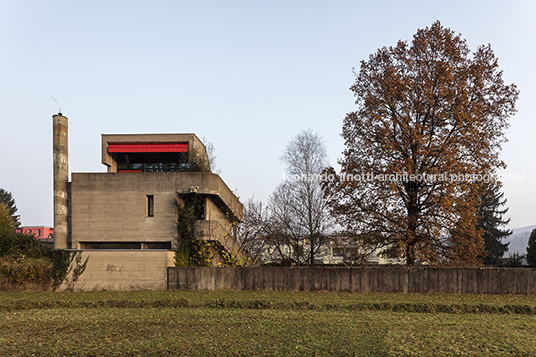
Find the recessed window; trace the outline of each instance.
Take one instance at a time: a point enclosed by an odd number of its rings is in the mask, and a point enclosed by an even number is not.
[[[154,196],[152,195],[147,195],[147,200],[146,198],[147,206],[147,217],[153,217],[154,215]]]
[[[162,249],[171,250],[171,242],[146,242],[144,243],[145,247],[143,248],[148,249]]]
[[[188,164],[188,152],[157,152],[155,153],[113,153],[112,156],[117,163],[117,168],[119,172],[174,172],[187,171],[186,165]]]
[[[142,242],[82,242],[81,245],[81,249],[142,249]]]

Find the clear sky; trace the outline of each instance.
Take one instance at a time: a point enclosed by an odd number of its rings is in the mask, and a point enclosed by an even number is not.
[[[232,190],[237,189],[242,200],[252,197],[265,201],[284,175],[279,157],[287,143],[301,128],[310,128],[323,137],[332,165],[341,157],[343,142],[340,133],[344,115],[356,108],[349,88],[354,82],[352,69],[380,47],[394,45],[400,39],[409,41],[418,28],[429,26],[436,20],[463,36],[472,50],[482,44],[491,44],[507,83],[516,83],[520,91],[518,110],[507,133],[509,141],[503,148],[503,157],[508,165],[507,173],[524,177],[521,181],[508,180],[504,182],[512,228],[536,224],[536,123],[534,119],[536,112],[536,1],[355,1],[276,1],[64,1],[0,0],[0,133],[2,149],[0,156],[0,186],[13,193],[24,225],[53,225],[52,158],[52,116],[60,109],[69,119],[69,156],[71,172],[105,172],[100,155],[100,134],[141,133],[194,133],[215,143],[221,175]]]

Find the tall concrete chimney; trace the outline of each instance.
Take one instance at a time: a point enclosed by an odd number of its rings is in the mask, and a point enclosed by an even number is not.
[[[67,249],[68,248],[68,199],[69,201],[68,192],[68,118],[63,116],[61,112],[53,116],[53,150],[54,172],[54,249]]]

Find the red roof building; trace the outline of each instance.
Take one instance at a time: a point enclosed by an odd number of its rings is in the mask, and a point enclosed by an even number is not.
[[[16,233],[21,233],[34,236],[38,239],[42,240],[47,239],[53,239],[54,237],[54,230],[52,227],[42,226],[21,226],[16,229]]]

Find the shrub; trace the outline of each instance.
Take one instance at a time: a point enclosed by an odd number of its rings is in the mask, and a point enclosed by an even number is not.
[[[53,279],[52,277],[53,265],[47,258],[29,259],[23,256],[18,259],[15,259],[11,257],[6,257],[0,258],[0,273],[12,283],[17,284],[24,284],[33,283],[43,285],[50,285]]]

